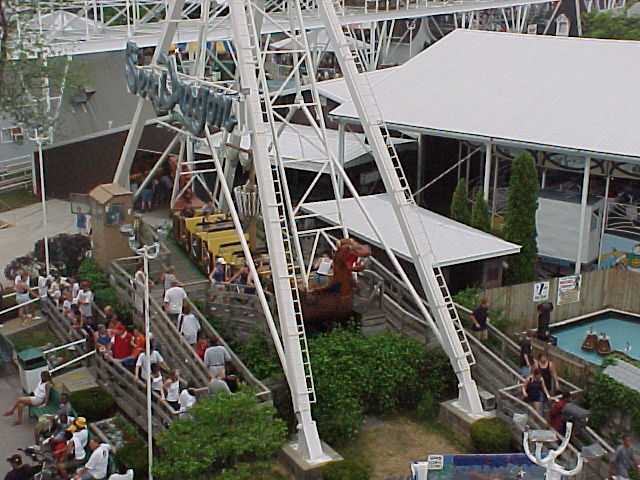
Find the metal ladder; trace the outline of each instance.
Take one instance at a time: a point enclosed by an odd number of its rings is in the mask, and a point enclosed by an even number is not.
[[[334,33],[333,39],[336,52],[346,80],[352,83],[353,102],[363,111],[359,112],[365,131],[369,130],[375,143],[375,128],[379,129],[391,163],[386,165],[384,155],[380,160],[379,168],[386,170],[391,185],[386,187],[392,195],[400,194],[394,200],[406,223],[411,215],[411,208],[416,204],[387,127],[382,116],[367,75],[361,74],[366,70],[357,51],[357,43],[350,33],[348,28],[340,24],[331,0],[317,0],[324,12],[324,19],[328,33]],[[424,232],[424,240],[427,244],[427,250],[420,246],[414,232],[410,230],[406,233],[412,237],[414,254],[418,257],[415,262],[421,281],[429,299],[431,313],[436,320],[443,340],[447,339],[448,347],[444,349],[449,353],[451,361],[467,393],[469,399],[469,408],[473,411],[482,410],[476,386],[470,375],[470,367],[475,363],[475,359],[442,272],[439,267],[433,265],[432,249],[429,243],[427,232]],[[398,181],[394,182],[394,173]]]
[[[456,307],[453,301],[445,279],[440,267],[434,267],[434,271],[437,282],[445,302],[445,306],[456,332],[460,344],[470,366],[475,365],[476,361],[463,325],[461,321]]]
[[[368,70],[363,63],[357,47],[358,40],[352,36],[351,31],[347,25],[342,25],[341,29],[346,38],[350,53],[353,60],[360,75],[361,82],[360,94],[367,104],[371,107],[369,111],[373,111],[374,118],[369,119],[379,127],[385,142],[386,147],[392,162],[394,170],[400,182],[402,192],[407,202],[411,204],[415,204],[411,189],[401,164],[398,154],[387,126],[383,119],[382,115],[374,95],[367,75],[361,75]]]
[[[272,165],[271,169],[273,182],[275,188],[276,202],[284,246],[287,264],[288,279],[290,284],[296,322],[296,330],[302,354],[307,394],[308,394],[310,403],[315,403],[316,399],[314,383],[303,316],[300,293],[297,284],[297,274],[299,269],[296,264],[291,246],[291,242],[289,230],[287,223],[287,215],[282,188],[279,169],[276,165]]]
[[[287,268],[287,276],[291,290],[296,327],[296,333],[300,346],[306,386],[306,391],[310,403],[315,403],[316,399],[314,381],[311,367],[310,358],[302,309],[301,298],[297,283],[297,274],[299,270],[296,264],[292,246],[291,236],[288,224],[288,217],[284,191],[278,165],[271,165],[271,172],[272,180],[275,192],[277,213],[283,242]],[[247,23],[249,34],[248,44],[256,66],[261,61],[259,45],[255,44],[255,39],[260,38],[256,33],[253,21],[248,19]],[[245,11],[249,11],[253,7],[244,0]],[[261,79],[257,78],[259,85]],[[283,336],[287,332],[281,332]],[[270,100],[264,98],[265,102]]]

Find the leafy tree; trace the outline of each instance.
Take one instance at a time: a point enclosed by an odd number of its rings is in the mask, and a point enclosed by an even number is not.
[[[616,13],[615,15],[610,12],[591,12],[583,15],[583,24],[584,36],[592,38],[612,39],[623,40],[640,40],[640,17],[629,17],[623,14]]]
[[[457,185],[452,197],[450,212],[451,212],[451,217],[455,220],[468,225],[471,221],[471,212],[469,207],[468,196],[465,179],[461,178]]]
[[[475,198],[471,213],[471,226],[480,230],[491,233],[491,220],[488,205],[483,196],[483,192],[479,190],[476,195]]]
[[[528,282],[535,279],[535,265],[537,254],[537,247],[536,240],[537,234],[535,217],[538,204],[538,195],[539,189],[537,172],[534,159],[529,152],[523,152],[513,160],[507,198],[507,206],[503,234],[507,240],[521,245],[521,252],[509,259],[509,268],[506,272],[507,282],[512,284]]]
[[[286,428],[284,422],[275,416],[274,407],[259,404],[251,391],[241,391],[235,394],[222,393],[199,400],[191,411],[191,418],[174,421],[168,429],[159,435],[157,445],[161,453],[154,466],[155,475],[160,479],[202,479],[211,477],[244,462],[264,461],[270,459],[286,440]]]

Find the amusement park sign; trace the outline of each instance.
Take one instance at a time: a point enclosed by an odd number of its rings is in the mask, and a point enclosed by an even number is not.
[[[127,42],[125,70],[127,83],[130,93],[138,95],[151,101],[157,113],[163,115],[174,110],[178,105],[182,123],[186,129],[193,134],[200,137],[204,136],[205,124],[212,128],[224,128],[231,132],[238,122],[232,111],[233,101],[229,95],[219,93],[212,87],[178,73],[175,56],[169,56],[163,53],[159,56],[157,64],[161,67],[143,66],[138,65],[140,49],[134,42]]]

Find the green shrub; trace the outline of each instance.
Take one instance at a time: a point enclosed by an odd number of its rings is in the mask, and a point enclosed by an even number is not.
[[[492,453],[508,453],[512,451],[512,436],[510,428],[508,424],[502,420],[497,418],[479,419],[471,425],[471,438],[473,446],[476,452],[485,454]]]
[[[590,419],[590,424],[598,430],[606,427],[611,419],[611,412],[624,412],[631,420],[631,427],[635,435],[640,434],[640,393],[618,382],[602,372],[598,372],[593,378],[593,380],[585,391],[585,397],[586,403],[591,412]],[[619,433],[630,433],[628,432],[616,432]]]
[[[174,421],[169,428],[159,435],[157,444],[160,454],[154,466],[154,473],[159,479],[200,478],[206,474],[212,476],[241,463],[270,460],[284,442],[286,437],[286,427],[283,421],[276,417],[274,407],[258,403],[253,392],[242,390],[234,394],[221,394],[199,400],[191,411],[191,418]]]
[[[110,417],[115,413],[116,407],[113,397],[101,387],[97,387],[87,390],[74,392],[70,394],[70,401],[77,414],[86,418],[88,422],[100,420]]]
[[[417,417],[421,420],[426,421],[431,421],[438,417],[439,411],[439,404],[436,400],[431,392],[427,391],[424,394],[421,400],[418,402],[415,413]]]
[[[80,265],[77,275],[77,280],[89,281],[91,285],[91,289],[95,292],[103,289],[110,288],[109,280],[108,277],[98,265],[93,258],[85,258]]]
[[[381,414],[404,408],[413,408],[426,391],[430,391],[436,400],[441,400],[456,391],[455,379],[446,356],[436,351],[427,351],[418,341],[398,335],[389,333],[368,337],[352,330],[336,330],[309,340],[318,403],[314,405],[314,414],[319,426],[321,436],[330,443],[339,444],[348,441],[359,429],[365,414]]]
[[[329,464],[322,470],[323,480],[368,480],[370,476],[369,469],[360,463],[350,460],[344,460],[339,462]]]
[[[273,464],[262,462],[256,463],[245,463],[239,464],[230,469],[227,469],[215,476],[212,480],[254,480],[258,479],[263,480],[286,480],[288,477],[275,470]]]
[[[126,469],[130,468],[134,470],[134,478],[139,479],[148,478],[148,459],[147,444],[141,437],[135,427],[118,415],[114,420],[118,428],[123,434],[124,445],[115,454],[115,458],[117,465]]]
[[[264,333],[257,331],[251,335],[247,341],[243,342],[238,342],[233,348],[248,368],[258,379],[263,380],[267,378],[282,374],[282,368],[274,347]]]

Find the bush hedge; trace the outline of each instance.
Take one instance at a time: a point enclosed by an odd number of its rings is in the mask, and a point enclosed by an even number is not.
[[[322,471],[323,480],[368,480],[370,476],[369,470],[366,466],[352,460],[345,460],[327,465]]]
[[[510,426],[505,422],[498,418],[488,418],[478,420],[471,425],[471,438],[474,449],[477,453],[487,454],[494,453],[508,453],[513,451],[512,442],[512,436]]]
[[[225,470],[211,479],[214,480],[254,480],[258,479],[263,480],[287,480],[288,477],[275,470],[272,464],[265,462],[258,462],[256,463],[245,463],[239,464],[232,468]]]
[[[174,421],[169,428],[160,434],[156,444],[161,453],[154,464],[154,474],[158,479],[197,478],[210,477],[219,474],[228,469],[233,469],[243,463],[268,461],[279,450],[286,438],[286,428],[284,422],[276,417],[274,407],[257,403],[254,392],[247,390],[242,390],[234,394],[221,394],[199,400],[191,410],[190,418]]]
[[[602,372],[598,372],[594,377],[588,388],[585,392],[585,400],[587,405],[591,412],[590,419],[590,424],[598,430],[601,431],[612,425],[608,425],[612,419],[612,412],[624,412],[623,415],[630,417],[630,425],[634,434],[640,434],[640,393],[637,392],[616,381]],[[619,433],[631,433],[629,432],[616,432]]]
[[[347,441],[356,434],[362,423],[365,414],[382,414],[403,408],[414,409],[426,392],[430,393],[436,401],[455,396],[456,380],[445,355],[439,350],[429,351],[417,341],[403,336],[388,333],[367,337],[352,330],[336,330],[311,339],[309,343],[317,397],[314,412],[322,438],[332,444],[338,445]]]
[[[116,425],[123,435],[124,445],[115,454],[115,459],[118,466],[128,469],[130,468],[134,470],[134,478],[139,479],[148,478],[148,460],[147,445],[134,426],[118,415],[114,420]]]
[[[107,391],[100,387],[96,387],[88,390],[74,392],[70,394],[70,401],[78,415],[85,417],[89,423],[111,417],[115,413],[116,409],[115,400]]]
[[[101,308],[111,305],[123,321],[129,316],[129,309],[125,304],[121,303],[115,290],[111,285],[108,276],[99,266],[93,258],[85,258],[82,262],[77,273],[77,279],[89,281],[91,285],[91,289],[94,294],[94,302]]]

